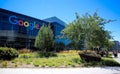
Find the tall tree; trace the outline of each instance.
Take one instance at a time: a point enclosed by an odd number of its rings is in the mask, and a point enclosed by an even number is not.
[[[51,29],[50,25],[46,26],[43,25],[40,29],[37,36],[36,35],[35,43],[35,47],[38,48],[43,51],[51,51],[53,49],[54,43],[54,38],[53,31]]]
[[[104,40],[109,40],[111,37],[109,32],[104,30],[104,24],[111,22],[113,21],[111,20],[106,20],[98,16],[96,12],[92,15],[91,15],[88,13],[87,13],[80,17],[76,12],[76,18],[72,23],[68,24],[64,30],[61,32],[65,35],[74,42],[75,42],[76,48],[77,49],[79,49],[79,46],[84,43],[85,48],[88,49],[92,47],[99,46],[101,46],[104,42]]]

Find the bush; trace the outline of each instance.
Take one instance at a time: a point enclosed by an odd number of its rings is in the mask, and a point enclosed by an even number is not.
[[[86,62],[95,61],[101,61],[101,56],[96,53],[95,51],[85,50],[86,51],[82,51],[78,53],[82,60],[85,60]]]
[[[14,57],[18,57],[19,54],[17,50],[12,48],[2,47],[0,47],[0,59],[5,60],[10,60],[16,58]]]
[[[54,43],[54,35],[50,25],[47,26],[43,25],[40,29],[37,36],[36,35],[35,43],[35,47],[38,48],[38,49],[43,51],[45,49],[47,51],[53,51]]]

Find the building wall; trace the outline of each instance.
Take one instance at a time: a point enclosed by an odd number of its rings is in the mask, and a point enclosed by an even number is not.
[[[113,41],[114,43],[113,47],[112,48],[112,49],[119,50],[120,50],[120,42],[118,41]]]
[[[68,45],[70,42],[70,40],[65,38],[61,37],[62,36],[62,32],[61,34],[62,30],[66,27],[65,26],[60,24],[56,22],[52,22],[54,23],[50,24],[54,27],[53,32],[54,32],[55,42],[59,43],[60,42],[65,43],[63,44]]]
[[[37,35],[40,28],[43,24],[46,25],[47,25],[50,23],[42,20],[41,20],[28,16],[21,14],[6,10],[2,9],[0,9],[0,45],[2,46],[6,46],[4,45],[8,46],[23,47],[28,47],[32,46],[33,48],[34,44],[35,38]],[[61,35],[61,33],[60,33],[63,28],[64,30],[64,26],[56,22],[53,22],[49,24],[52,26],[52,31],[53,29],[54,36]]]

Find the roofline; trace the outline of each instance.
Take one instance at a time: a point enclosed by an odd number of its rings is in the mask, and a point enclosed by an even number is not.
[[[57,22],[51,22],[51,24],[57,23],[62,26],[65,27],[65,25],[63,25]]]
[[[49,22],[36,18],[30,16],[20,13],[9,10],[1,8],[0,9],[1,10],[5,10],[3,11],[11,12],[17,14],[24,16],[37,20],[42,21],[49,24],[51,22]]]

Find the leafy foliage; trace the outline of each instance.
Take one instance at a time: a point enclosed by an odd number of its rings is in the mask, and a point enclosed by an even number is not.
[[[53,31],[51,29],[50,25],[46,26],[43,25],[40,29],[37,36],[36,37],[35,43],[35,47],[38,48],[43,51],[48,51],[53,50],[54,43],[54,39],[53,36],[54,38]]]
[[[91,15],[88,13],[87,13],[80,17],[76,12],[76,18],[72,23],[68,24],[64,30],[61,32],[65,35],[75,43],[76,50],[77,49],[81,49],[80,47],[88,49],[95,47],[100,46],[104,47],[109,45],[109,39],[113,38],[110,36],[110,33],[112,33],[104,29],[104,24],[114,21],[112,20],[107,20],[102,18],[98,16],[96,12],[92,15]]]
[[[0,47],[0,59],[5,60],[10,60],[16,58],[14,57],[18,57],[19,54],[17,50],[12,48],[2,47]]]

